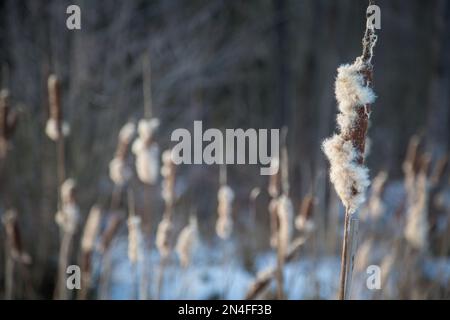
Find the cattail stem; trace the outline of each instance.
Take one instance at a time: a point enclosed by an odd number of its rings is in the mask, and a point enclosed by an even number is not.
[[[282,243],[282,239],[281,232],[278,232],[277,235],[278,238],[277,243],[278,243],[277,250],[277,268],[276,272],[277,292],[277,296],[279,300],[283,300],[284,298],[284,287],[283,283],[284,279],[283,273],[284,263],[284,256],[281,243]]]
[[[349,299],[351,291],[352,274],[354,266],[354,260],[356,255],[357,245],[357,237],[359,222],[357,218],[353,216],[346,209],[345,215],[344,236],[342,248],[341,261],[341,268],[339,290],[339,300],[345,300]]]
[[[48,82],[50,114],[50,118],[56,122],[57,137],[56,142],[57,166],[56,170],[58,183],[58,210],[63,211],[63,205],[62,201],[61,188],[65,180],[65,152],[63,126],[63,118],[61,100],[61,96],[60,83],[57,77],[53,75],[49,78]],[[62,231],[61,245],[58,260],[58,272],[57,281],[55,289],[55,299],[67,299],[67,293],[65,280],[66,276],[66,270],[70,256],[70,251],[72,238],[72,234]]]
[[[357,248],[357,237],[359,224],[359,220],[355,217],[351,217],[349,222],[348,253],[347,261],[348,265],[346,269],[347,275],[346,273],[345,294],[345,298],[346,300],[350,299],[351,292],[352,276]]]
[[[151,64],[149,54],[145,54],[143,60],[143,86],[144,108],[144,117],[149,120],[152,116],[153,110],[152,101],[151,78]]]
[[[164,281],[164,271],[166,266],[168,262],[168,257],[162,257],[160,261],[159,272],[158,270],[157,287],[157,291],[156,296],[159,301],[161,299],[162,289]]]
[[[150,270],[146,254],[142,258],[142,271],[140,285],[140,289],[139,300],[148,300],[148,296],[149,276]],[[153,220],[152,216],[151,201],[152,187],[150,185],[144,184],[144,188],[146,196],[144,196],[144,206],[147,218],[146,229],[148,231],[143,233],[152,235],[152,226]],[[144,248],[147,247],[148,254],[150,257],[152,250],[152,246],[150,241],[147,241],[148,245],[146,246],[145,239],[144,240]]]
[[[13,299],[14,289],[14,262],[11,251],[11,246],[8,240],[6,240],[5,243],[5,251],[6,255],[5,260],[6,258],[5,265],[5,300],[11,300]]]
[[[347,209],[345,213],[344,228],[344,235],[342,247],[341,260],[340,282],[339,283],[339,300],[344,300],[345,298],[345,288],[347,272],[348,262],[348,251],[349,229],[349,222],[350,216],[348,212],[348,210]]]
[[[64,231],[62,238],[59,255],[58,264],[58,274],[56,291],[55,295],[57,299],[61,299],[64,300],[68,298],[68,292],[66,286],[66,271],[68,264],[70,255],[72,239],[72,234]]]

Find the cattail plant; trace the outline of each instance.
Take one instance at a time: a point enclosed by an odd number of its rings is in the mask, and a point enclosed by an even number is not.
[[[146,54],[143,61],[143,84],[144,106],[144,118],[139,121],[138,128],[138,137],[133,144],[132,150],[136,157],[135,164],[138,178],[146,185],[153,185],[157,182],[159,171],[159,147],[154,138],[155,132],[158,129],[160,122],[158,118],[152,118],[153,109],[152,107],[151,84],[151,69],[150,60]]]
[[[145,267],[143,244],[143,235],[141,227],[141,217],[136,214],[135,209],[134,197],[133,193],[131,189],[129,189],[128,194],[128,219],[127,223],[128,227],[128,258],[132,265],[134,269],[136,276],[136,281],[138,288],[138,297],[143,300],[147,300],[147,287],[148,289],[147,277]],[[142,272],[138,272],[138,264],[141,266],[140,271]]]
[[[414,193],[416,175],[419,169],[420,163],[420,153],[419,155],[420,138],[417,134],[411,137],[408,145],[406,155],[402,167],[404,175],[404,185],[407,195]]]
[[[61,243],[58,261],[58,273],[57,284],[55,290],[55,297],[59,299],[65,299],[68,297],[65,282],[66,270],[71,252],[71,245],[73,236],[77,229],[79,217],[79,210],[75,198],[75,182],[71,179],[66,180],[65,153],[64,137],[68,135],[70,131],[69,125],[64,121],[61,100],[61,94],[60,81],[56,75],[50,75],[48,79],[49,117],[46,126],[45,131],[47,135],[52,141],[56,142],[57,154],[58,202],[58,210],[55,217],[56,222],[60,228],[61,234]]]
[[[278,231],[277,230],[277,204],[278,198],[280,194],[280,184],[281,178],[280,180],[281,174],[279,169],[280,165],[279,162],[279,158],[274,156],[271,160],[271,164],[272,172],[277,172],[269,177],[269,183],[267,191],[271,199],[269,203],[269,207],[268,208],[270,216],[270,243],[271,247],[276,248],[277,246]]]
[[[82,273],[81,284],[82,282],[81,288],[78,299],[83,300],[87,298],[91,286],[92,268],[92,254],[94,250],[96,241],[99,231],[101,220],[102,215],[102,211],[100,207],[95,204],[91,209],[86,222],[84,228],[83,234],[81,240],[81,258],[80,256]]]
[[[153,185],[157,182],[159,171],[159,146],[154,140],[154,133],[159,125],[159,120],[155,118],[150,120],[142,119],[140,120],[138,126],[138,137],[134,142],[132,146],[132,150],[136,157],[135,164],[137,175],[140,181],[148,185]]]
[[[351,285],[352,262],[356,248],[355,237],[357,220],[356,213],[361,204],[365,201],[365,192],[369,184],[368,170],[364,165],[365,145],[371,107],[375,100],[375,94],[372,87],[373,68],[372,64],[373,50],[377,40],[374,27],[367,22],[366,30],[363,40],[363,54],[351,64],[343,65],[338,69],[335,91],[339,112],[337,119],[339,133],[324,141],[323,149],[330,162],[330,179],[345,208],[344,236],[342,253],[339,298],[344,299],[348,298]]]
[[[56,75],[50,75],[48,79],[48,85],[49,107],[49,117],[46,124],[45,131],[48,137],[52,140],[56,142],[66,136],[70,133],[70,127],[68,123],[64,121],[62,109],[61,104],[61,98],[60,81]]]
[[[264,270],[258,273],[255,280],[251,284],[248,289],[245,298],[247,300],[251,300],[256,299],[265,291],[277,274],[277,270],[278,266],[274,266]],[[292,261],[297,255],[299,251],[303,246],[307,239],[308,238],[304,236],[300,236],[292,241],[285,255],[284,260],[286,263]]]
[[[168,259],[172,251],[173,221],[173,214],[175,198],[175,178],[176,168],[171,156],[171,151],[170,149],[163,152],[162,157],[162,163],[161,174],[163,178],[162,185],[162,197],[165,203],[165,208],[162,220],[161,221],[158,226],[156,237],[156,246],[161,256],[159,273],[158,278],[158,283],[157,296],[160,297],[162,285],[164,277],[164,270]]]
[[[304,198],[301,204],[299,212],[295,220],[295,226],[297,230],[303,233],[307,234],[311,233],[315,229],[315,225],[313,220],[314,200],[314,196],[311,194],[307,194]]]
[[[189,224],[184,227],[180,233],[178,237],[176,245],[175,250],[179,258],[181,266],[186,269],[190,263],[192,252],[198,240],[198,231],[197,220],[196,216],[192,215],[189,220]]]
[[[15,265],[19,264],[23,265],[31,263],[31,257],[24,251],[18,220],[17,212],[14,210],[9,210],[3,215],[2,220],[6,233],[5,250],[6,254],[5,261],[5,299],[9,300],[14,298],[14,285]]]
[[[118,141],[114,158],[111,161],[109,165],[109,175],[114,184],[114,190],[111,198],[110,209],[115,211],[119,205],[122,192],[122,189],[127,185],[133,174],[132,170],[128,162],[129,148],[136,131],[134,122],[129,121],[120,129],[118,137]],[[121,224],[123,217],[119,214],[115,213],[109,217],[108,223],[104,231],[101,236],[100,242],[98,248],[102,255],[101,267],[103,271],[100,278],[99,293],[101,299],[106,299],[108,295],[109,283],[109,277],[111,270],[110,246]]]
[[[127,224],[128,224],[128,257],[131,263],[134,264],[142,258],[142,253],[141,246],[142,241],[141,222],[141,218],[134,214],[130,214]]]
[[[79,208],[75,196],[75,181],[72,179],[67,179],[60,188],[61,202],[60,208],[56,214],[55,218],[56,222],[60,228],[62,238],[61,243],[58,261],[58,272],[57,289],[56,297],[59,299],[68,299],[68,294],[65,281],[66,277],[66,271],[70,257],[73,237],[78,227],[80,216]]]
[[[129,146],[135,133],[135,124],[132,122],[127,122],[121,129],[119,133],[117,147],[115,155],[109,165],[109,174],[111,179],[114,183],[117,188],[121,188],[131,179],[132,175],[132,171],[128,163]]]
[[[277,173],[273,175],[269,178],[269,183],[268,192],[272,199],[269,204],[269,209],[271,225],[271,246],[277,248],[277,263],[278,267],[276,271],[277,279],[277,286],[278,298],[281,299],[284,297],[283,281],[283,271],[286,253],[290,244],[293,232],[293,226],[294,210],[292,202],[289,196],[289,178],[288,155],[286,142],[287,136],[287,128],[283,128],[282,132],[283,142],[281,158],[281,166],[279,157],[272,157],[271,162],[271,166]]]
[[[217,211],[218,217],[216,223],[216,233],[220,238],[225,240],[229,238],[232,232],[233,228],[233,219],[232,215],[233,207],[233,203],[235,196],[234,192],[231,187],[227,185],[227,176],[226,167],[222,166],[220,169],[220,187],[218,191],[217,197],[218,203]]]
[[[61,100],[61,96],[60,81],[56,75],[50,75],[47,82],[48,86],[49,112],[49,117],[46,126],[45,131],[47,135],[52,141],[56,142],[57,152],[57,166],[58,188],[58,193],[65,180],[65,154],[64,137],[68,136],[70,131],[69,125],[64,121]],[[58,206],[61,207],[61,194],[58,194]]]
[[[428,234],[429,230],[428,215],[428,201],[429,189],[428,172],[431,159],[427,154],[422,157],[421,165],[419,171],[414,179],[414,188],[411,188],[408,195],[408,205],[407,210],[406,223],[404,231],[404,235],[409,244],[414,248],[420,251],[422,251],[426,249],[428,245]]]
[[[385,210],[385,207],[383,199],[383,195],[385,190],[386,184],[388,177],[387,171],[380,171],[377,175],[373,180],[371,188],[370,197],[368,201],[366,206],[361,210],[361,218],[366,219],[372,222],[377,222],[382,216]]]
[[[173,230],[173,224],[171,220],[167,217],[163,217],[163,218],[159,224],[157,229],[156,238],[156,246],[160,254],[163,259],[168,257],[170,255],[172,247],[171,243],[171,239]]]
[[[175,175],[176,169],[175,165],[172,160],[171,155],[171,150],[165,150],[162,155],[162,159],[163,165],[161,169],[161,174],[163,178],[162,185],[162,192],[161,190],[162,197],[165,203],[165,216],[171,217],[172,215],[173,208],[175,197]]]
[[[0,161],[6,157],[8,151],[9,145],[10,140],[15,129],[17,122],[17,113],[11,110],[9,102],[9,91],[5,89],[0,91]]]
[[[123,213],[115,212],[110,214],[105,228],[100,237],[100,240],[97,246],[98,251],[102,254],[101,265],[101,271],[99,287],[99,295],[100,299],[104,300],[108,298],[109,284],[109,280],[111,272],[111,245],[123,221]]]

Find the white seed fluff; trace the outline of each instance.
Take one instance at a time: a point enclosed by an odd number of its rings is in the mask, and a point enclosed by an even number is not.
[[[422,250],[426,248],[428,244],[428,235],[429,229],[427,205],[428,195],[428,189],[426,173],[422,172],[418,175],[413,197],[410,201],[409,207],[407,213],[406,225],[404,231],[404,235],[406,239],[411,245],[413,247],[419,250]]]
[[[129,144],[131,141],[135,133],[136,129],[136,125],[133,122],[129,121],[131,122],[127,122],[121,129],[119,133],[119,140],[120,142]]]
[[[376,97],[372,89],[364,84],[364,79],[361,73],[363,66],[362,60],[359,58],[352,64],[339,67],[336,82],[335,94],[338,104],[338,108],[340,112],[337,117],[337,120],[340,133],[324,141],[323,145],[323,149],[330,162],[330,179],[334,186],[339,197],[350,214],[354,213],[365,200],[365,192],[370,183],[368,175],[368,169],[356,161],[360,155],[351,141],[342,138],[351,131],[355,123],[358,108],[363,108],[365,105],[374,103]]]
[[[161,194],[166,204],[172,203],[175,197],[174,192],[174,165],[172,161],[171,154],[171,149],[163,151],[162,158],[161,176],[163,177]]]
[[[293,231],[293,223],[294,211],[292,201],[285,194],[279,197],[277,204],[278,229],[279,236],[278,234],[278,241],[280,241],[279,245],[283,258],[287,251],[292,237]]]
[[[168,257],[171,251],[170,240],[171,234],[173,227],[171,220],[166,218],[163,218],[158,227],[156,237],[156,246],[160,254],[163,258]]]
[[[128,219],[128,257],[131,263],[135,263],[142,258],[141,246],[142,244],[141,217],[137,216],[130,216]]]
[[[233,191],[228,185],[224,185],[219,188],[218,194],[218,219],[216,225],[216,232],[219,237],[223,239],[227,239],[230,235],[232,231],[233,226],[232,213],[232,206],[235,196]]]
[[[48,137],[53,141],[57,141],[59,138],[59,131],[57,125],[57,121],[54,119],[48,119],[46,123],[45,132]],[[61,130],[62,134],[64,137],[69,135],[70,133],[70,127],[68,123],[64,122],[62,122],[61,126]]]
[[[122,158],[116,157],[110,162],[109,167],[109,175],[111,179],[114,183],[115,184],[119,186],[122,186],[128,182],[132,176],[132,171],[130,167],[128,165]]]
[[[197,221],[195,217],[192,217],[188,225],[183,228],[178,238],[176,246],[176,251],[179,258],[181,266],[185,268],[189,265],[191,257],[192,252],[197,241],[198,234]]]
[[[155,130],[159,127],[159,119],[153,118],[154,119],[147,120],[143,119],[139,121],[138,128],[138,138],[133,142],[132,151],[136,157],[135,164],[138,177],[145,184],[153,185],[158,181],[159,167],[159,148],[156,142],[152,141]]]
[[[55,220],[56,222],[64,232],[70,234],[74,234],[77,228],[80,219],[80,215],[78,206],[74,203],[70,203],[66,204],[63,204],[62,209],[56,213]]]
[[[87,220],[85,226],[82,239],[81,244],[82,251],[89,252],[93,250],[100,225],[101,217],[101,209],[97,206],[93,206],[91,209]]]

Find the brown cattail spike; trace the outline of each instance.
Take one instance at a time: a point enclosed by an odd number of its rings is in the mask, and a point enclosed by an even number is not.
[[[55,75],[50,75],[48,79],[48,84],[49,106],[49,118],[56,121],[59,132],[61,132],[61,122],[63,118],[62,113],[61,102],[60,85],[58,77]]]
[[[17,113],[10,109],[9,99],[10,95],[8,90],[4,89],[0,91],[0,158],[4,158],[8,150],[8,143],[11,138],[16,126],[17,122]]]
[[[31,259],[29,255],[23,250],[23,245],[16,211],[12,210],[7,211],[2,219],[2,222],[5,228],[6,232],[7,239],[9,246],[11,255],[13,259],[19,262],[27,264],[31,263]]]

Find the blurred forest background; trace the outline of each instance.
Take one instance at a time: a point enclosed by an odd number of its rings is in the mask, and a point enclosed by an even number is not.
[[[143,79],[143,59],[150,56],[153,115],[162,121],[156,138],[162,150],[170,147],[170,133],[177,128],[192,128],[193,120],[203,120],[204,127],[229,128],[289,128],[288,138],[290,194],[296,209],[306,194],[314,192],[318,220],[321,226],[310,249],[318,255],[338,255],[340,240],[330,240],[330,229],[335,228],[331,215],[334,192],[328,181],[328,164],[321,150],[321,142],[335,130],[336,101],[333,94],[337,66],[353,61],[361,52],[361,40],[364,32],[367,1],[351,0],[269,0],[247,1],[203,0],[129,0],[125,1],[1,0],[0,5],[0,63],[2,68],[1,87],[10,89],[12,108],[18,112],[19,120],[7,158],[2,165],[0,181],[0,215],[13,206],[17,210],[24,246],[33,259],[30,275],[35,299],[52,297],[57,265],[58,228],[54,220],[58,195],[57,186],[55,145],[44,133],[48,115],[47,79],[51,73],[60,77],[64,118],[71,125],[71,133],[66,140],[66,175],[77,180],[77,199],[84,222],[92,205],[98,203],[107,208],[113,187],[107,168],[116,150],[118,131],[128,121],[142,118],[144,110]],[[448,152],[450,133],[450,2],[445,0],[379,0],[382,22],[374,59],[375,70],[374,87],[378,96],[371,118],[371,151],[367,163],[373,177],[381,170],[386,170],[392,183],[403,180],[402,166],[411,136],[418,134],[422,137],[423,149],[431,155],[433,164]],[[177,169],[185,199],[176,212],[187,217],[193,206],[197,212],[202,242],[214,245],[219,166],[184,166]],[[235,234],[238,239],[246,237],[244,218],[249,194],[254,187],[266,189],[267,177],[260,176],[258,166],[228,166],[228,183],[235,191]],[[154,234],[164,206],[157,189],[139,188],[139,182],[135,180],[137,213],[142,215],[146,196],[151,191],[153,217],[148,234]],[[258,239],[262,239],[258,249],[268,248],[267,194],[258,203]],[[69,31],[66,27],[66,7],[74,3],[81,7],[82,30]],[[1,250],[0,283],[5,283],[3,268],[6,254]],[[240,247],[243,261],[257,251]],[[446,283],[440,294],[434,297],[449,297]],[[0,238],[3,244],[6,236],[2,231]],[[249,273],[256,272],[250,262]]]

